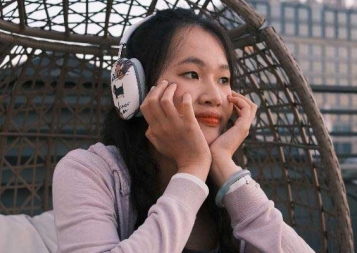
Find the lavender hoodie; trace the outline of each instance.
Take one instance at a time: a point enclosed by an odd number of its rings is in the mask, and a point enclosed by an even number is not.
[[[171,253],[182,252],[188,239],[194,224],[197,212],[208,195],[208,188],[204,182],[189,174],[179,173],[173,176],[164,193],[150,209],[146,220],[138,229],[134,231],[136,215],[130,200],[130,179],[127,169],[118,149],[113,146],[106,146],[98,142],[87,150],[78,149],[70,152],[57,164],[53,179],[53,201],[55,221],[58,244],[58,252],[116,252],[129,253],[148,252]],[[268,200],[265,194],[254,180],[250,180],[249,184],[233,185],[225,197],[223,202],[228,211],[231,218],[234,236],[238,239],[246,241],[247,246],[244,252],[297,252],[301,253],[313,251],[297,233],[283,221],[281,212],[274,208],[274,203]]]

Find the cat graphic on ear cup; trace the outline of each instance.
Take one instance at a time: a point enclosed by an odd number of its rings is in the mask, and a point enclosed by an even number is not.
[[[139,112],[139,108],[145,97],[146,93],[144,70],[141,64],[137,59],[133,58],[131,59],[121,58],[116,62],[112,68],[111,75],[111,82],[113,101],[117,111],[119,115],[122,119],[130,119]]]
[[[140,111],[140,107],[147,93],[147,89],[145,83],[145,77],[142,65],[136,58],[126,59],[128,58],[121,58],[122,49],[126,47],[126,44],[130,36],[138,26],[153,16],[151,15],[130,27],[128,31],[123,35],[119,45],[118,60],[114,64],[111,70],[111,86],[113,101],[117,111],[120,117],[127,120],[130,119],[134,116],[141,116]]]

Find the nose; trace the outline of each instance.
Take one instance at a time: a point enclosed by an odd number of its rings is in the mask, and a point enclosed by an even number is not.
[[[218,84],[214,82],[206,82],[204,85],[203,89],[202,87],[202,92],[200,96],[200,100],[199,100],[201,104],[205,104],[213,106],[218,106],[222,105],[222,93]]]

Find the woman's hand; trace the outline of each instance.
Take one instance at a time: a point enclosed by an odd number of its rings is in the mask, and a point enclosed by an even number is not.
[[[177,105],[180,110],[179,112],[173,101],[173,97],[177,87],[174,83],[170,84],[165,80],[160,82],[157,86],[151,89],[140,108],[141,111],[149,126],[146,135],[158,152],[175,162],[178,168],[178,172],[183,172],[192,174],[205,181],[212,161],[210,150],[203,134],[194,115],[191,96],[187,93],[183,95],[181,104]]]
[[[238,117],[233,126],[217,138],[210,146],[211,153],[212,157],[212,163],[210,173],[213,179],[219,187],[233,174],[238,170],[238,168],[233,161],[232,157],[234,153],[242,143],[247,136],[248,136],[250,127],[255,116],[257,110],[257,106],[249,99],[240,94],[232,91],[232,95],[228,97],[229,102],[233,103],[235,111]]]

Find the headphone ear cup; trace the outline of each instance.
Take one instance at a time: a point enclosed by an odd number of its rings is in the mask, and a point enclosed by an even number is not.
[[[129,119],[136,115],[139,111],[142,103],[147,93],[145,82],[145,76],[144,71],[142,65],[138,59],[132,58],[133,59],[120,58],[113,66],[111,72],[111,85],[113,100],[114,104],[119,115],[123,119]]]
[[[141,105],[147,94],[147,90],[145,78],[145,75],[143,67],[141,63],[138,59],[134,58],[131,59],[131,60],[134,65],[134,68],[136,76],[137,84],[139,92],[140,97],[139,100],[139,106]]]

